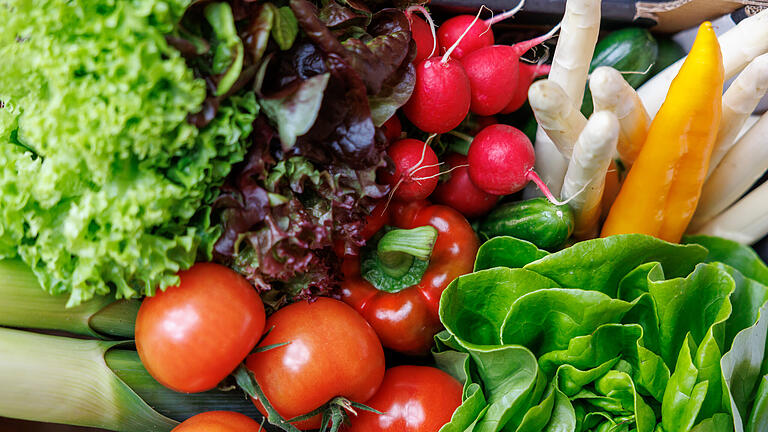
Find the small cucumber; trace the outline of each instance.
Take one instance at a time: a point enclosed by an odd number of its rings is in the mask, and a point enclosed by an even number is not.
[[[686,53],[684,49],[673,40],[668,38],[657,38],[658,48],[658,54],[657,59],[650,71],[650,77],[657,74],[682,58],[685,57]]]
[[[597,43],[589,69],[590,73],[599,66],[610,66],[621,72],[642,72],[623,75],[627,82],[635,89],[652,76],[650,72],[642,73],[652,67],[657,60],[658,52],[658,44],[649,31],[641,28],[633,27],[628,27],[610,33]],[[592,94],[587,86],[581,110],[586,117],[590,116],[593,110]]]
[[[479,231],[490,238],[498,236],[510,236],[529,241],[542,249],[552,250],[558,248],[564,244],[573,232],[575,223],[573,213],[569,206],[556,206],[544,198],[534,198],[528,200],[501,205],[492,211],[480,224]]]

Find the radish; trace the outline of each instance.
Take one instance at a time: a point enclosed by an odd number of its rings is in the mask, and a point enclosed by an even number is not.
[[[521,0],[519,4],[514,8],[504,13],[478,23],[475,17],[471,15],[460,15],[450,18],[441,25],[437,33],[438,42],[443,51],[457,43],[455,51],[455,58],[461,59],[469,53],[481,48],[493,45],[495,41],[494,36],[490,28],[494,24],[513,16],[524,6],[524,0]],[[466,37],[462,38],[463,33],[467,33]]]
[[[391,198],[406,201],[413,201],[427,198],[436,188],[439,175],[439,162],[437,156],[428,143],[416,139],[406,138],[396,142],[387,149],[387,153],[393,161],[395,166],[394,174],[384,171],[380,173],[380,180],[391,187]]]
[[[413,92],[409,100],[403,107],[403,111],[410,122],[423,131],[431,133],[445,133],[457,127],[468,114],[471,101],[471,89],[468,77],[460,62],[450,57],[469,30],[468,27],[463,35],[445,53],[442,57],[433,57],[423,61],[416,66],[416,78]],[[479,19],[479,14],[474,19]]]
[[[474,218],[482,216],[492,209],[498,201],[499,197],[488,193],[479,188],[471,181],[468,170],[467,157],[458,153],[448,153],[443,160],[451,168],[444,175],[449,176],[447,180],[440,183],[430,198],[433,202],[451,207],[458,211],[468,218]]]
[[[437,45],[435,31],[435,26],[429,13],[422,5],[414,5],[406,9],[406,14],[409,20],[411,28],[411,36],[416,44],[417,49],[416,56],[412,63],[417,64],[434,55],[437,49]],[[426,18],[429,24],[425,21],[418,17],[412,14],[416,11],[421,12]]]
[[[398,139],[402,132],[402,126],[400,121],[397,115],[395,114],[381,126],[387,139],[387,142],[391,143]]]
[[[476,50],[468,54],[461,60],[470,82],[472,94],[470,109],[473,113],[480,115],[492,115],[500,112],[511,103],[513,95],[518,91],[520,62],[519,57],[533,47],[550,38],[560,27],[556,26],[553,30],[542,36],[510,46],[502,45],[491,45]]]
[[[531,180],[536,184],[550,201],[556,204],[562,204],[552,194],[533,169],[535,161],[534,149],[531,142],[525,134],[512,126],[497,124],[486,127],[476,135],[470,146],[468,154],[469,174],[473,183],[486,192],[495,195],[504,195],[521,191]]]
[[[529,63],[520,62],[517,83],[510,102],[501,112],[503,114],[508,114],[516,111],[523,106],[528,97],[528,91],[531,85],[536,78],[549,74],[551,67],[550,65],[528,64]]]

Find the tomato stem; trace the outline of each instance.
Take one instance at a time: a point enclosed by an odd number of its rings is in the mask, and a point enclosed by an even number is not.
[[[241,363],[233,374],[237,383],[249,396],[258,400],[267,412],[267,420],[272,424],[279,427],[288,432],[302,432],[281,416],[271,404],[266,397],[252,373]]]

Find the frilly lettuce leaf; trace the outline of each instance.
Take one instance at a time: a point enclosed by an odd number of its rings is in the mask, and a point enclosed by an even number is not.
[[[0,4],[0,53],[5,61],[0,62],[0,192],[0,259],[18,255],[33,269],[45,289],[52,293],[70,293],[69,305],[112,292],[119,298],[149,295],[177,282],[176,271],[191,266],[199,254],[209,257],[219,230],[210,226],[208,206],[232,164],[242,159],[257,107],[254,97],[232,98],[209,126],[201,131],[187,122],[188,114],[198,110],[205,97],[205,84],[196,78],[178,52],[167,45],[164,35],[173,29],[189,1],[134,0],[118,2],[99,0],[76,2],[57,0],[35,2],[12,0]]]

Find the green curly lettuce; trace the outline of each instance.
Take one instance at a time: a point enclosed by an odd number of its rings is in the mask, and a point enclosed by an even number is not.
[[[242,160],[258,107],[253,95],[226,100],[214,121],[201,131],[187,122],[187,115],[200,109],[206,94],[204,81],[197,79],[178,52],[166,43],[165,34],[171,32],[190,0],[55,0],[43,1],[11,0],[0,3],[0,165],[0,258],[21,257],[34,271],[44,288],[53,294],[69,293],[69,305],[112,292],[118,298],[148,295],[178,282],[176,271],[190,267],[199,255],[209,257],[220,232],[210,226],[208,205],[233,164]]]

